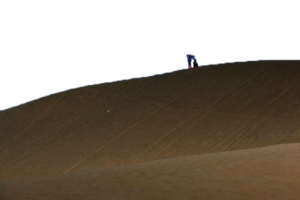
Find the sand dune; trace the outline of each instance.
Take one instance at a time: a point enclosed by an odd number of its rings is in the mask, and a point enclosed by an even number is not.
[[[300,195],[299,184],[300,186],[300,144],[284,144],[246,150],[238,150],[230,152],[213,153],[202,155],[159,160],[104,168],[96,170],[89,170],[62,175],[30,180],[26,180],[8,181],[2,184],[4,187],[3,199],[11,199],[38,200],[47,199],[51,200],[60,199],[96,199],[172,199],[177,200],[186,199],[237,199],[241,200],[246,199],[268,199],[272,200],[293,199],[299,199]]]
[[[45,192],[51,189],[58,195],[57,199],[78,199],[76,188],[83,187],[80,183],[84,178],[88,182],[86,192],[87,199],[96,199],[93,190],[103,187],[112,192],[119,186],[129,193],[116,192],[117,197],[139,198],[140,196],[130,196],[137,190],[140,179],[144,180],[145,184],[152,192],[157,191],[158,198],[164,197],[165,192],[159,189],[159,185],[174,181],[181,181],[178,186],[168,189],[171,196],[175,189],[180,197],[192,187],[195,195],[189,198],[212,194],[205,199],[219,199],[220,190],[230,198],[234,190],[237,199],[242,199],[240,195],[245,199],[250,199],[250,193],[262,198],[271,198],[266,191],[275,192],[273,196],[288,195],[300,198],[297,192],[291,192],[298,182],[293,178],[300,173],[285,164],[291,157],[287,156],[287,148],[295,157],[298,150],[298,144],[287,145],[287,143],[300,143],[300,61],[260,61],[206,66],[196,69],[179,71],[150,77],[83,87],[55,94],[0,112],[0,180],[4,189],[0,187],[0,192],[9,196],[11,190],[15,194],[24,194],[28,191],[38,199],[38,190],[30,189],[22,192],[20,188],[24,186],[29,188],[43,180],[40,191]],[[164,162],[167,166],[175,165],[173,173],[178,174],[184,161],[199,167],[194,171],[186,167],[181,175],[172,176],[171,172],[160,173]],[[223,179],[227,170],[220,172],[215,168],[226,169],[226,160],[231,158],[233,163],[226,176],[234,176],[235,171],[245,175],[237,175],[236,179]],[[258,154],[250,170],[244,162],[250,154]],[[97,176],[106,177],[106,181],[119,181],[108,186],[92,179]],[[67,191],[73,191],[74,196],[70,197],[66,196],[52,185],[51,180],[58,184],[57,188],[63,188]],[[200,195],[190,182],[194,172],[201,179],[193,180],[195,184],[202,187]],[[136,187],[123,187],[124,179],[132,180]],[[157,197],[142,192],[140,187],[140,194],[143,199],[154,199]],[[265,152],[275,152],[266,158],[264,162],[260,162]],[[210,170],[210,176],[202,180],[204,169]],[[103,192],[103,199],[109,199],[109,193]],[[146,171],[152,179],[142,178]],[[256,182],[266,180],[257,188]],[[202,158],[204,163],[210,163],[205,166],[200,165]],[[290,162],[299,163],[299,157]],[[250,176],[255,176],[251,182],[247,182]],[[263,146],[270,150],[255,149]],[[282,175],[278,172],[283,170],[288,172]],[[280,184],[281,180],[288,182],[286,185]],[[151,186],[151,179],[158,185]],[[122,176],[118,179],[109,177]],[[213,185],[204,187],[209,182]],[[271,169],[273,174],[267,175]],[[264,166],[267,170],[260,171]],[[161,175],[165,180],[158,179]],[[218,163],[221,158],[223,163]],[[16,181],[15,189],[13,182]],[[224,186],[225,181],[228,186]],[[130,172],[126,173],[127,168]]]

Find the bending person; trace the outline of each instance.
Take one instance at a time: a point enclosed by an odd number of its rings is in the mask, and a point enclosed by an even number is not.
[[[196,59],[194,55],[189,54],[185,55],[187,56],[188,64],[188,69],[191,69],[192,68],[191,61]]]

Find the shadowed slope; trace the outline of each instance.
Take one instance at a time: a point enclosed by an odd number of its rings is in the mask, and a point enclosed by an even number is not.
[[[44,178],[0,182],[0,187],[4,187],[3,199],[43,200],[44,199],[50,200],[65,199],[79,200],[83,199],[96,200],[101,199],[105,200],[116,199],[170,199],[174,200],[189,199],[203,199],[246,200],[260,199],[267,200],[299,199],[300,195],[299,185],[300,183],[300,144],[282,144],[277,145],[253,149],[242,150],[176,158],[152,161],[148,162],[104,168],[96,170],[89,170]]]
[[[50,175],[57,173],[66,173],[78,170],[97,168],[162,159],[249,148],[285,143],[294,143],[300,141],[300,78],[300,61],[261,61],[259,62],[235,63],[203,67],[196,69],[179,71],[151,77],[90,86],[59,93],[13,108],[0,112],[0,180],[4,179]]]

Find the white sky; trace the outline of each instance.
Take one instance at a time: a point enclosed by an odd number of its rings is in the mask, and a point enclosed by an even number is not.
[[[0,5],[0,111],[51,94],[77,87],[158,74],[187,68],[186,54],[195,54],[199,65],[205,65],[239,61],[260,60],[300,59],[300,2],[291,0],[155,0],[27,0],[1,0]]]

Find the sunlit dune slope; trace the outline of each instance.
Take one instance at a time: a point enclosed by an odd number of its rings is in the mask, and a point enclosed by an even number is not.
[[[81,170],[129,164],[155,160],[250,148],[262,147],[276,144],[300,142],[300,61],[260,61],[258,62],[232,63],[219,65],[205,66],[197,69],[185,70],[150,77],[89,86],[55,94],[0,112],[0,180],[7,179],[44,176]]]
[[[174,200],[189,199],[211,199],[234,200],[249,200],[258,199],[269,200],[300,199],[300,192],[299,188],[300,182],[300,144],[281,144],[261,148],[231,151],[201,155],[167,159],[146,162],[98,169],[92,169],[84,171],[71,173],[67,174],[29,180],[21,180],[0,182],[0,188],[3,188],[2,198],[7,199],[40,200],[45,199],[49,200],[66,199],[78,200],[85,199],[93,200],[104,199],[110,200],[111,199],[170,199]]]

